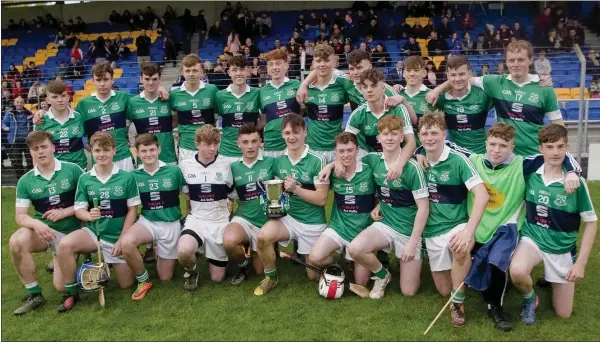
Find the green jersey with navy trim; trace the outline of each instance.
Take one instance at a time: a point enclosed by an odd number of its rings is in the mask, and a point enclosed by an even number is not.
[[[151,174],[146,171],[143,166],[131,172],[136,180],[139,192],[142,208],[141,215],[150,221],[171,222],[178,221],[181,217],[181,211],[179,195],[182,189],[186,184],[180,168],[174,165],[168,165],[161,161],[159,167],[155,172]]]
[[[250,165],[246,164],[242,159],[231,164],[231,170],[233,178],[233,184],[238,196],[238,208],[235,215],[245,219],[252,224],[260,228],[267,222],[267,217],[264,212],[260,197],[264,188],[263,181],[274,179],[274,175],[273,166],[276,158],[259,155],[257,159]]]
[[[432,91],[424,85],[421,85],[419,89],[416,93],[408,93],[405,87],[400,93],[412,107],[416,114],[418,119],[419,120],[425,113],[433,111],[434,109],[431,105],[426,102],[425,97],[427,93]],[[418,121],[414,128],[415,133],[416,131],[415,138],[417,147],[421,145],[420,141],[418,137]]]
[[[201,80],[199,88],[196,92],[192,93],[187,90],[185,81],[179,88],[171,89],[169,98],[171,109],[177,113],[178,119],[179,147],[187,150],[196,151],[195,142],[195,134],[196,130],[205,124],[210,124],[215,125],[215,99],[218,89],[215,85],[203,83]]]
[[[34,212],[33,218],[41,221],[56,231],[67,234],[80,228],[80,222],[74,215],[67,217],[55,222],[50,221],[42,217],[45,212],[55,209],[63,209],[73,206],[75,202],[75,195],[79,177],[83,174],[83,170],[76,164],[67,162],[62,162],[55,158],[54,174],[47,180],[39,171],[36,167],[28,172],[18,180],[16,192],[16,208],[28,208],[33,204]]]
[[[175,151],[175,145],[173,135],[173,117],[170,105],[170,101],[157,98],[152,101],[146,99],[143,92],[136,96],[130,97],[127,107],[127,118],[134,124],[138,134],[149,133],[153,134],[157,137],[161,151],[158,159],[168,164],[177,162],[177,157]]]
[[[285,150],[286,146],[285,142],[282,137],[281,122],[284,117],[291,113],[300,114],[300,106],[296,100],[296,93],[300,85],[300,81],[292,79],[285,78],[284,83],[277,87],[269,82],[260,89],[260,106],[262,113],[266,115],[266,124],[264,128],[264,151],[281,151]]]
[[[80,177],[75,196],[75,210],[83,209],[88,210],[94,207],[94,199],[98,201],[98,207],[101,213],[101,218],[95,221],[87,223],[87,227],[98,235],[101,240],[111,243],[116,243],[120,237],[129,207],[134,207],[140,204],[140,198],[136,181],[132,173],[119,169],[115,164],[109,178],[104,180],[98,178],[94,167]]]
[[[56,159],[67,162],[75,163],[81,168],[85,170],[87,167],[87,158],[84,151],[83,137],[85,133],[83,116],[78,112],[69,109],[69,114],[66,121],[62,123],[57,120],[53,114],[51,108],[44,115],[44,121],[37,129],[46,131],[52,134],[54,141]]]
[[[219,153],[224,156],[231,157],[240,157],[243,155],[237,145],[238,132],[241,126],[246,123],[257,123],[260,114],[259,107],[259,89],[250,87],[246,85],[246,91],[240,96],[233,94],[231,85],[227,88],[216,93],[216,108],[218,113],[222,119],[222,135],[219,149]]]
[[[111,91],[110,97],[104,102],[99,100],[95,92],[78,102],[75,111],[81,113],[84,119],[85,131],[89,139],[95,132],[108,132],[114,137],[116,145],[116,153],[112,160],[118,161],[133,157],[129,148],[127,119],[126,115],[127,103],[131,96],[128,93],[120,91]]]

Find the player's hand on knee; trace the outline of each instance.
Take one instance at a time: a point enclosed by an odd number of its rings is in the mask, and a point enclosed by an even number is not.
[[[415,259],[416,251],[417,243],[411,240],[405,245],[403,249],[401,259],[402,262],[409,262]]]
[[[383,219],[382,215],[381,217],[380,214],[380,205],[378,204],[371,212],[371,218],[376,221],[379,221]]]
[[[580,178],[578,174],[574,172],[569,172],[565,177],[564,181],[564,185],[565,191],[569,194],[571,194],[575,192],[580,185]]]
[[[114,257],[116,257],[122,255],[121,240],[119,239],[114,245],[114,246],[111,251],[111,255]]]
[[[40,236],[40,238],[47,242],[51,241],[55,239],[56,239],[56,232],[52,229],[46,225],[41,227],[37,227],[34,229],[36,233]]]
[[[417,161],[421,166],[423,169],[427,169],[429,166],[426,156],[418,154],[415,156]]]
[[[450,243],[450,248],[453,253],[465,253],[468,251],[473,239],[473,234],[464,229],[452,236]]]
[[[567,281],[572,282],[576,282],[584,279],[585,266],[580,264],[576,262],[571,268],[567,274],[566,279]]]

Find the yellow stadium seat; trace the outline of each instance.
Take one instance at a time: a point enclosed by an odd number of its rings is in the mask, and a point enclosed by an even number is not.
[[[440,64],[445,58],[444,56],[434,56],[433,59],[434,64],[436,68],[439,68]]]
[[[18,38],[12,38],[14,39],[9,39],[9,46],[16,45],[18,41]]]
[[[128,38],[130,38],[130,32],[128,31],[122,31],[124,32],[120,32],[120,34],[123,39]]]
[[[406,18],[405,22],[411,27],[413,27],[415,25],[416,19],[417,18]]]
[[[123,73],[123,69],[119,68],[118,69],[114,69],[114,78],[119,78],[121,77]]]
[[[32,106],[34,105],[27,103],[25,104],[24,105],[25,109],[32,111],[30,110],[32,110]]]
[[[86,85],[89,84],[93,84],[93,80],[91,79],[87,79],[85,83]]]
[[[1,42],[1,46],[8,46],[8,40],[4,39],[2,39]]]
[[[93,84],[85,84],[84,87],[84,91],[95,90],[95,85]]]
[[[555,88],[554,90],[558,98],[561,98],[566,99],[571,98],[571,92],[569,88]]]
[[[18,71],[19,69],[19,72],[23,72],[23,66],[21,65],[17,65],[15,66]]]
[[[429,17],[420,17],[419,19],[418,17],[418,21],[423,27],[427,26],[427,25],[429,21]]]
[[[132,52],[137,51],[137,46],[133,43],[126,45]]]

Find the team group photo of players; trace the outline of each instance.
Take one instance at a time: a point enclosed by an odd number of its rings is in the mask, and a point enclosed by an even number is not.
[[[139,66],[143,91],[135,96],[112,89],[114,73],[108,62],[94,64],[91,72],[96,91],[70,108],[65,81],[51,80],[45,88],[50,109],[34,114],[35,129],[26,140],[35,167],[17,181],[15,222],[20,227],[10,238],[8,247],[17,276],[28,294],[13,314],[24,315],[46,304],[42,291],[52,291],[49,284],[38,284],[33,253],[52,252],[53,289],[63,294],[57,312],[75,311],[84,291],[100,291],[100,305],[104,305],[104,286],[114,279],[121,289],[132,288],[131,300],[139,301],[152,294],[153,283],[172,280],[177,268],[185,269],[177,291],[198,291],[201,265],[208,265],[209,282],[257,282],[251,296],[269,296],[283,280],[277,265],[285,257],[305,266],[307,281],[314,281],[320,295],[331,300],[350,294],[385,302],[386,287],[395,280],[403,296],[419,296],[423,260],[427,258],[435,288],[450,303],[446,312],[454,327],[466,326],[468,314],[464,304],[466,289],[480,293],[494,327],[509,332],[514,324],[502,307],[508,282],[522,295],[522,311],[511,314],[527,325],[535,323],[539,298],[533,288],[532,269],[543,263],[543,281],[551,288],[553,310],[558,317],[569,318],[573,311],[576,283],[584,278],[597,228],[597,218],[581,168],[568,152],[568,136],[552,85],[527,72],[534,59],[531,44],[517,40],[506,47],[508,74],[474,77],[467,56],[448,57],[446,82],[431,90],[422,83],[427,68],[419,55],[404,61],[406,87],[386,85],[383,72],[372,67],[370,53],[357,49],[348,56],[348,76],[336,69],[334,49],[326,44],[315,47],[312,70],[302,82],[287,77],[289,57],[281,48],[265,55],[270,82],[260,89],[247,86],[250,65],[241,55],[228,59],[231,83],[224,91],[202,81],[202,61],[193,53],[182,58],[182,86],[167,90],[160,86],[161,67],[148,61]],[[157,280],[150,277],[141,250],[155,257]],[[490,109],[496,109],[498,122],[486,130],[486,118]],[[342,129],[344,106],[349,102],[353,111]],[[128,130],[132,123],[137,133],[134,146],[129,145]],[[399,279],[393,279],[390,266],[399,264]],[[583,221],[581,246],[575,249]],[[326,213],[325,205],[332,198],[331,213]],[[237,265],[235,274],[226,272],[231,264]],[[389,263],[392,251],[398,263]]]

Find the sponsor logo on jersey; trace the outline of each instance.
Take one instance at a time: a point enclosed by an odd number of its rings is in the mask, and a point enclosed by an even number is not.
[[[440,176],[440,180],[443,181],[447,181],[449,180],[450,172],[451,171],[444,171],[442,172],[441,172]]]
[[[477,111],[481,109],[481,105],[476,104],[472,104],[469,108],[471,109],[469,110],[476,111]]]
[[[564,195],[557,194],[557,197],[555,201],[554,202],[555,205],[560,206],[565,206],[568,204],[566,203],[567,197]]]
[[[163,181],[163,187],[170,187],[172,186],[172,182],[170,178],[165,178]]]
[[[523,108],[523,104],[514,102],[516,103],[511,104],[513,105],[512,106],[511,110],[516,113],[521,113]]]
[[[341,185],[336,183],[334,186],[334,188],[338,189],[342,186]]]
[[[368,183],[366,182],[361,182],[359,185],[359,190],[363,192],[367,191],[368,189]]]
[[[215,178],[218,182],[219,181],[223,180],[223,176],[221,172],[217,172],[215,176]]]
[[[237,181],[241,180],[243,178],[240,176],[235,176],[234,180]]]
[[[120,186],[115,186],[114,193],[115,196],[120,196],[124,194],[123,188]]]
[[[70,187],[70,183],[68,179],[65,179],[61,181],[61,189],[68,189]]]
[[[111,109],[111,110],[115,111],[120,109],[119,103],[116,102],[112,104]]]

